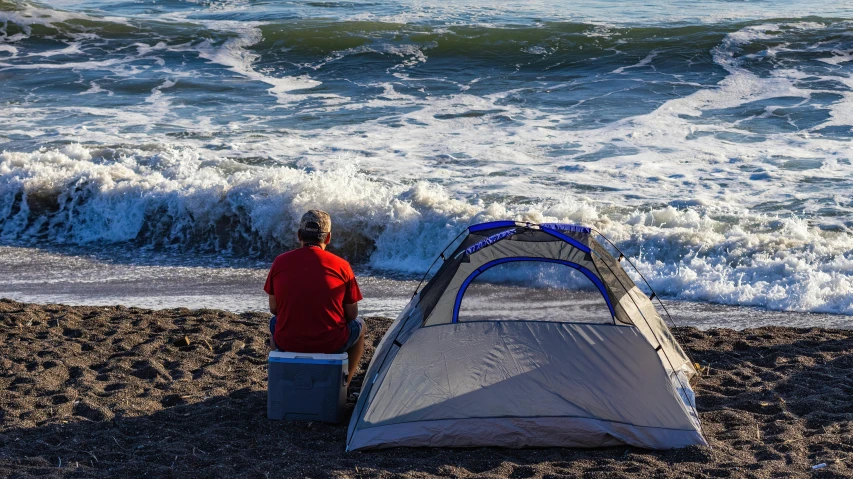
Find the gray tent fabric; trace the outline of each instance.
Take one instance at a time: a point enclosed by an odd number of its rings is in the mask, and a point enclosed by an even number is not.
[[[596,447],[626,444],[643,448],[663,449],[705,444],[689,380],[696,372],[648,298],[637,287],[616,260],[594,238],[590,229],[571,225],[536,225],[508,222],[470,226],[469,233],[426,286],[410,302],[383,337],[370,364],[348,429],[347,450],[408,446]],[[566,321],[457,321],[459,302],[472,278],[493,265],[514,261],[556,261],[582,271],[610,302],[613,322],[594,324]]]

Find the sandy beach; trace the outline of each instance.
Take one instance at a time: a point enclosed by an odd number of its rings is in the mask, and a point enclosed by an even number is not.
[[[236,314],[215,310],[170,309],[156,311],[122,307],[79,307],[27,304],[0,300],[0,345],[0,477],[436,477],[531,478],[582,477],[851,477],[853,454],[853,377],[853,331],[770,327],[746,330],[677,328],[673,331],[695,361],[708,369],[694,384],[703,427],[711,447],[649,452],[627,446],[596,450],[558,449],[396,449],[374,452],[345,453],[344,442],[347,424],[331,425],[308,422],[278,422],[266,420],[266,315],[255,313]],[[364,368],[391,319],[367,318],[369,329]],[[827,466],[813,473],[811,466],[822,463]],[[190,345],[174,345],[184,337]],[[352,384],[360,387],[361,375]]]
[[[37,477],[320,478],[853,478],[853,78],[853,1],[622,0],[489,2],[480,0],[260,1],[0,0],[0,436],[0,479]],[[305,276],[269,275],[276,257],[300,246],[301,217],[314,208],[330,214],[328,251],[349,262],[361,294],[348,294],[368,324],[366,352],[350,393],[372,380],[391,393],[358,413],[371,428],[422,422],[425,442],[451,430],[447,444],[495,444],[479,424],[498,424],[542,444],[589,444],[587,432],[562,425],[567,416],[682,437],[697,410],[708,446],[656,452],[627,446],[601,449],[404,448],[346,453],[345,444],[356,395],[350,396],[345,421],[337,425],[267,420],[268,277],[297,282],[303,291],[275,286],[282,317],[316,319],[320,315],[290,313],[290,306],[330,305]],[[499,324],[488,334],[436,328],[424,337],[452,337],[458,358],[408,347],[365,377],[384,333],[413,297],[423,298],[430,278],[437,280],[411,321],[522,320],[543,325]],[[696,409],[651,382],[656,361],[638,334],[645,336],[674,369],[697,362]],[[589,321],[625,326],[625,342],[560,342],[556,321]],[[662,338],[650,307],[666,318],[689,360]],[[524,355],[516,354],[501,330],[526,327]],[[392,368],[401,387],[382,386]],[[370,431],[378,441],[391,437],[390,428]],[[578,436],[578,442],[550,442],[550,436]],[[517,418],[542,426],[535,431],[518,426]],[[432,360],[446,380],[428,372]]]

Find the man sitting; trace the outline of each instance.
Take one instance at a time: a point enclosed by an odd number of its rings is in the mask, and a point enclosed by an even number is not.
[[[325,250],[331,239],[331,220],[329,214],[320,210],[310,210],[302,216],[298,233],[300,248],[279,255],[274,261],[267,277],[264,289],[269,296],[269,308],[273,316],[270,321],[270,348],[291,352],[335,354],[347,352],[349,371],[347,381],[348,387],[363,354],[365,326],[362,319],[358,317],[358,303],[362,296],[350,265],[347,261]]]

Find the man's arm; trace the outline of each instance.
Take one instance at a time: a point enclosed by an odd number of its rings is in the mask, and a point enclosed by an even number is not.
[[[355,319],[358,315],[358,306],[357,302],[352,304],[343,304],[344,312],[344,316],[347,321],[351,321]]]
[[[271,314],[276,315],[277,313],[277,306],[276,301],[274,295],[270,295],[268,296],[269,300],[269,309],[271,313]],[[356,311],[357,313],[357,308]]]

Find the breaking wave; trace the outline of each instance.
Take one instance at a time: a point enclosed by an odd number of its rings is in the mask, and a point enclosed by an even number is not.
[[[35,245],[46,242],[78,245],[127,242],[152,248],[267,256],[294,246],[296,218],[307,208],[326,208],[333,216],[333,246],[340,253],[376,269],[404,272],[423,272],[438,252],[469,223],[509,218],[534,222],[552,221],[575,222],[596,227],[633,257],[656,291],[669,297],[789,310],[853,314],[853,236],[845,232],[820,230],[797,218],[775,219],[733,206],[725,209],[699,206],[620,209],[567,198],[544,200],[537,204],[515,205],[510,201],[472,202],[457,198],[441,187],[427,182],[404,185],[380,180],[360,172],[356,164],[325,171],[309,171],[283,166],[252,166],[230,160],[206,160],[192,149],[165,149],[156,152],[113,149],[91,149],[76,144],[29,153],[4,152],[0,157],[0,234],[3,240]]]

